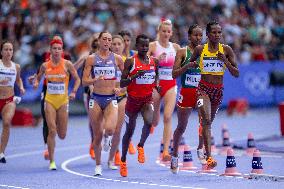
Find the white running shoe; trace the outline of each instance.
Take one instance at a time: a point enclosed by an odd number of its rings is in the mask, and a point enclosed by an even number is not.
[[[100,165],[96,165],[95,169],[95,173],[94,176],[102,176],[102,166]]]
[[[108,152],[110,149],[112,144],[111,140],[112,142],[112,136],[104,136],[103,149],[104,151]]]
[[[113,161],[108,161],[108,168],[112,170],[118,170],[118,166],[115,166]]]
[[[171,159],[171,164],[170,168],[172,173],[175,174],[177,174],[179,172],[178,157],[176,157],[172,156]]]
[[[206,157],[205,153],[203,148],[201,149],[197,149],[197,155],[199,160],[202,165],[207,164]]]
[[[4,153],[1,153],[0,156],[0,163],[6,163],[6,161]]]

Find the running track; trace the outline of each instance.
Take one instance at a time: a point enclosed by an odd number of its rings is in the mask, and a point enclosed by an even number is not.
[[[90,138],[87,126],[87,117],[71,117],[69,123],[69,127],[66,139],[63,141],[57,140],[56,155],[57,171],[48,171],[48,162],[44,160],[42,154],[43,150],[42,133],[42,127],[32,128],[12,128],[10,139],[6,152],[7,160],[7,164],[0,164],[0,188],[14,188],[45,189],[43,188],[66,189],[93,188],[100,189],[109,188],[113,189],[122,188],[152,189],[157,188],[187,188],[191,189],[212,188],[218,188],[222,189],[233,188],[243,189],[250,188],[284,188],[284,182],[259,179],[261,180],[250,180],[242,178],[237,178],[218,176],[225,171],[225,156],[217,155],[215,156],[218,161],[217,175],[200,174],[193,172],[180,171],[178,175],[173,175],[168,168],[160,165],[156,160],[159,153],[159,149],[162,132],[162,124],[156,129],[154,135],[151,135],[145,146],[147,159],[144,165],[137,164],[136,155],[128,155],[128,178],[121,178],[118,171],[108,170],[106,165],[107,159],[107,153],[103,153],[103,166],[104,168],[102,177],[93,177],[95,162],[89,158],[88,153],[89,142]],[[279,135],[279,114],[276,108],[271,109],[251,110],[246,117],[237,116],[227,117],[224,111],[220,111],[215,119],[213,127],[213,132],[217,144],[221,143],[221,124],[227,123],[232,141],[246,140],[248,132],[252,132],[255,138],[261,138],[273,135]],[[278,153],[270,153],[262,152],[262,161],[265,173],[280,176],[284,176],[284,164],[283,160],[284,154]],[[184,136],[187,144],[196,149],[197,141],[197,116],[195,112],[190,118],[188,128]],[[251,170],[251,157],[243,155],[243,151],[236,151],[237,168],[240,173],[248,174]],[[136,144],[140,137],[142,121],[140,116],[133,140]],[[200,167],[197,161],[195,149],[192,151],[195,166]],[[176,114],[173,117],[173,127],[176,128]]]

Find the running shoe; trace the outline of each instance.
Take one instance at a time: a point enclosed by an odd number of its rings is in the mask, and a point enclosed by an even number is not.
[[[6,161],[4,153],[1,153],[0,156],[0,163],[6,163]]]
[[[114,163],[117,167],[118,166],[121,164],[121,159],[120,152],[118,151],[116,151],[114,159]]]
[[[150,134],[153,134],[155,129],[154,125],[153,127],[152,125],[150,129]]]
[[[45,150],[43,154],[45,160],[50,160],[49,155],[49,154],[48,150]]]
[[[115,164],[114,166],[114,162],[112,161],[108,161],[108,168],[112,170],[118,170],[118,168]]]
[[[126,162],[122,162],[121,160],[120,169],[120,175],[123,177],[127,177],[128,173],[127,165]]]
[[[178,157],[176,157],[172,156],[171,159],[171,164],[170,168],[172,173],[175,174],[177,174],[179,170],[178,159]]]
[[[104,136],[103,150],[107,152],[108,151],[110,150],[111,144],[112,136]]]
[[[136,150],[132,142],[133,141],[130,141],[128,150],[129,154],[133,154],[132,155],[136,153]]]
[[[95,153],[93,147],[92,143],[91,145],[90,143],[89,153],[91,158],[95,160]]]
[[[137,146],[138,154],[138,162],[140,163],[144,163],[145,162],[145,158],[144,149],[145,148]]]
[[[217,166],[217,161],[212,158],[214,157],[208,157],[207,160],[207,167],[210,169],[212,169]]]
[[[199,160],[202,165],[205,165],[207,163],[206,160],[206,156],[203,148],[201,149],[197,149],[197,155]]]
[[[49,170],[57,170],[57,168],[55,162],[56,161],[51,161],[49,166]]]
[[[94,176],[102,176],[102,166],[100,165],[96,165],[95,169],[95,173]]]
[[[163,151],[162,157],[162,161],[170,161],[171,160],[171,156],[168,151]]]

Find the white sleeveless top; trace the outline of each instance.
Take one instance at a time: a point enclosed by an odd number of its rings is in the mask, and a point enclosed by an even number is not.
[[[1,59],[0,62],[0,86],[9,86],[14,87],[14,86],[16,79],[17,74],[16,65],[14,62],[11,62],[11,66],[10,67],[6,67],[3,63]]]

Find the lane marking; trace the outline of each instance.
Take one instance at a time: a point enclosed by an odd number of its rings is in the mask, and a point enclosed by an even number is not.
[[[79,176],[95,179],[108,181],[115,182],[127,183],[132,184],[136,184],[152,186],[156,187],[157,186],[161,187],[178,188],[199,189],[205,189],[207,188],[195,187],[188,186],[172,185],[168,185],[152,183],[143,182],[124,180],[114,179],[101,177],[97,177],[90,175],[80,173],[72,170],[68,168],[68,164],[69,164],[72,162],[89,157],[89,154],[84,154],[86,155],[83,155],[75,157],[68,159],[61,164],[61,168],[65,171],[71,174],[73,174]]]
[[[6,185],[0,184],[0,187],[10,188],[23,189],[29,189],[31,188],[24,187],[20,187],[16,186]]]
[[[16,158],[20,157],[29,156],[33,155],[42,154],[44,150],[36,150],[38,151],[34,151],[22,153],[6,156],[7,159]],[[72,146],[68,147],[56,148],[56,152],[61,151],[59,152],[72,150],[76,149],[80,149],[85,148],[86,145],[85,145],[81,144],[83,145]]]

